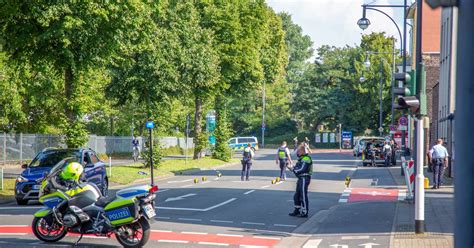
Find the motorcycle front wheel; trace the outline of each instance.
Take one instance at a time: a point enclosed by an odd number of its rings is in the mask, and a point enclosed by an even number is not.
[[[36,237],[40,240],[46,242],[56,242],[62,239],[67,233],[67,229],[56,221],[55,219],[52,219],[49,224],[48,221],[43,217],[36,217],[33,219],[32,226],[33,232]]]
[[[146,219],[142,217],[137,222],[122,226],[118,230],[115,234],[118,241],[123,247],[130,248],[135,248],[142,247],[148,242],[150,234],[150,227],[149,223]]]

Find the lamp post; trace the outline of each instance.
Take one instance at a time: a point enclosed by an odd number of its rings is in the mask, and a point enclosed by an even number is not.
[[[366,16],[366,10],[372,10],[378,12],[384,15],[390,19],[397,29],[400,37],[400,50],[403,60],[403,73],[406,73],[407,57],[406,49],[407,37],[406,38],[407,32],[407,11],[406,11],[409,6],[406,0],[404,0],[404,5],[376,5],[366,4],[362,5],[363,11],[362,18],[358,20],[357,25],[364,31],[370,24],[370,20]],[[397,24],[394,19],[384,12],[377,8],[403,8],[404,12],[403,21],[403,37],[398,25]],[[406,132],[402,130],[402,150],[404,154],[405,152],[406,142],[405,138],[406,136]],[[393,100],[392,102],[392,109],[393,107]],[[393,110],[392,115],[393,117]],[[392,123],[393,125],[393,120]]]

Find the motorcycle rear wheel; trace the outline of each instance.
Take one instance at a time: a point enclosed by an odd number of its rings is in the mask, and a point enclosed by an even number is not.
[[[62,239],[67,233],[67,229],[63,226],[53,219],[51,225],[50,225],[44,217],[36,217],[33,219],[32,226],[33,232],[36,237],[40,240],[46,242],[56,242]]]
[[[118,241],[123,247],[130,248],[135,248],[142,247],[148,242],[150,234],[150,224],[146,219],[142,217],[137,222],[122,226],[119,228],[126,228],[125,233],[120,234],[116,232],[115,234]]]

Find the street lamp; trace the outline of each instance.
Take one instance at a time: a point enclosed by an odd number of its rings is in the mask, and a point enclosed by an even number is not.
[[[368,69],[370,67],[371,63],[369,59],[369,55],[367,52],[366,57],[366,59],[364,63],[364,66]]]
[[[359,27],[363,30],[367,29],[370,24],[371,24],[370,20],[365,17],[363,17],[359,19],[357,23]]]

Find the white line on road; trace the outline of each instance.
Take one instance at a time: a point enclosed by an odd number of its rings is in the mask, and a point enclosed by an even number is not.
[[[180,187],[180,188],[184,188],[191,187],[194,185],[192,184],[190,185],[185,185]]]
[[[240,245],[240,248],[268,248],[268,246],[260,246],[246,245]]]
[[[233,223],[233,221],[221,220],[210,220],[211,222],[220,223]]]
[[[265,223],[261,223],[251,222],[242,222],[242,224],[253,225],[265,225]]]
[[[339,199],[339,203],[347,203],[348,201],[348,199]]]
[[[204,182],[200,183],[202,184],[207,184],[212,182],[210,181],[206,181]]]
[[[348,197],[350,194],[350,192],[345,192],[341,195],[344,197]]]
[[[253,236],[253,238],[260,239],[265,239],[269,240],[267,239],[274,240],[281,240],[281,238],[273,237],[258,236]]]
[[[276,185],[282,184],[284,182],[282,181],[278,182],[277,181]]]
[[[209,233],[199,232],[186,232],[184,231],[180,233],[185,234],[201,235],[206,235]]]
[[[155,193],[160,193],[165,192],[171,189],[163,189],[158,191]]]
[[[250,190],[246,192],[243,194],[245,195],[249,194],[256,191],[254,190]]]
[[[9,235],[13,236],[22,235],[26,235],[29,233],[0,233],[0,235],[11,236]]]
[[[303,247],[304,248],[318,248],[319,245],[322,241],[322,239],[315,239],[311,240],[308,240]]]
[[[151,232],[167,233],[171,233],[173,231],[167,230],[151,230]]]
[[[191,181],[194,179],[185,179],[187,180],[173,181],[169,181],[166,183],[179,183]]]
[[[185,243],[183,244],[189,243],[189,241],[181,240],[158,240],[158,242],[174,243]]]
[[[215,205],[205,209],[204,211],[208,211],[216,208],[227,204],[231,202],[236,200],[238,198],[232,198],[228,200],[219,204]]]
[[[368,239],[371,237],[367,236],[345,236],[341,237],[341,240],[357,240],[364,239]]]
[[[13,207],[0,207],[0,210],[14,210],[29,209],[40,209],[44,207],[42,206],[34,206],[20,207],[17,206]]]
[[[217,236],[232,237],[245,237],[242,235],[228,234],[217,234]]]
[[[398,194],[398,200],[401,201],[406,199],[406,192],[401,190],[400,190]]]
[[[205,242],[198,242],[198,244],[205,245],[209,245],[224,246],[229,246],[229,244],[223,243],[206,242]]]
[[[164,219],[168,220],[172,218],[168,217],[155,217],[158,219]]]
[[[168,207],[155,207],[155,209],[175,210],[186,211],[191,211],[206,212],[208,211],[216,208],[227,204],[237,199],[238,198],[232,198],[228,200],[219,204],[215,205],[205,209],[190,208],[186,208]]]
[[[267,188],[271,186],[269,185],[265,185],[267,186],[263,186],[260,188]]]
[[[203,220],[202,219],[198,219],[188,218],[178,218],[179,220],[190,221],[195,221],[199,222]]]
[[[285,227],[297,227],[297,225],[293,225],[283,224],[274,224],[274,226]]]
[[[444,194],[440,193],[442,194],[432,193],[427,193],[426,192],[425,197],[430,198],[454,198],[454,195],[452,194]]]

